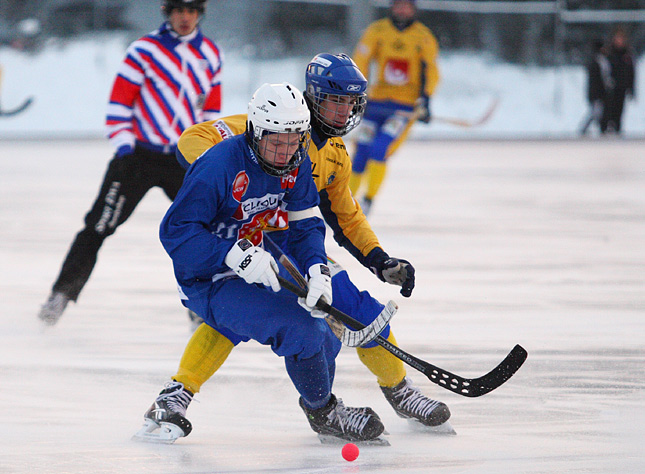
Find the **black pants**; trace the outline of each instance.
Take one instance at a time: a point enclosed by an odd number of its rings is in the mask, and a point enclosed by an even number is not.
[[[119,158],[113,158],[110,162],[99,193],[91,209],[85,216],[85,226],[77,235],[67,255],[57,280],[53,286],[53,291],[62,292],[75,302],[82,289],[88,280],[97,260],[98,251],[106,238],[114,233],[117,227],[125,222],[148,191],[155,186],[160,187],[171,200],[175,198],[182,184],[185,171],[179,164],[173,154],[165,154],[145,149],[137,145],[134,154]]]
[[[608,102],[605,108],[605,112],[601,120],[601,130],[603,133],[609,130],[615,131],[617,133],[621,133],[622,123],[622,118],[626,96],[626,90],[622,89],[616,89],[610,96]]]

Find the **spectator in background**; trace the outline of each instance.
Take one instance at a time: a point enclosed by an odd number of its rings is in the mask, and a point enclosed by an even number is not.
[[[587,66],[588,79],[587,88],[587,96],[590,107],[590,112],[581,130],[581,134],[585,135],[593,122],[597,123],[600,130],[604,132],[601,128],[601,121],[607,107],[607,101],[609,93],[613,90],[614,81],[611,75],[611,65],[607,56],[607,49],[602,39],[595,39],[592,44],[592,57]]]
[[[607,103],[601,122],[601,132],[610,131],[620,135],[622,127],[622,117],[626,98],[632,99],[635,94],[635,74],[634,55],[629,43],[626,31],[622,28],[617,28],[613,33],[608,50],[608,59],[611,66],[611,77],[613,81],[613,89],[609,91]]]
[[[416,120],[427,124],[431,121],[430,100],[439,81],[439,72],[436,62],[439,50],[438,42],[429,29],[416,19],[417,12],[415,0],[392,0],[390,10],[390,15],[371,24],[361,38],[354,53],[355,62],[368,80],[369,87],[367,108],[361,125],[358,130],[357,147],[353,160],[350,187],[353,195],[357,197],[364,172],[367,179],[367,189],[361,205],[366,215],[385,177],[387,157],[401,144]],[[372,63],[376,66],[375,74],[369,75]]]
[[[38,317],[46,324],[53,325],[59,320],[69,301],[76,301],[96,263],[98,252],[105,239],[114,233],[130,216],[147,191],[156,186],[161,187],[170,199],[174,199],[183,181],[185,171],[175,158],[176,144],[183,130],[196,123],[216,118],[220,111],[221,103],[220,77],[221,61],[219,48],[201,33],[198,24],[204,13],[206,0],[162,0],[162,11],[167,19],[159,29],[137,40],[129,46],[112,87],[106,120],[108,136],[116,151],[109,165],[95,202],[85,217],[85,226],[77,235],[69,251],[48,299],[41,309]]]

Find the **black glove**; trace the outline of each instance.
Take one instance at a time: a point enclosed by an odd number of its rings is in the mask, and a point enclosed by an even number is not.
[[[421,96],[416,102],[415,107],[417,111],[418,115],[417,120],[426,124],[430,123],[432,117],[430,109],[430,97],[426,96]]]
[[[413,266],[406,260],[389,257],[384,251],[373,259],[370,266],[371,271],[376,274],[380,280],[391,284],[403,287],[400,292],[402,296],[409,297],[414,289],[415,283],[415,271]]]

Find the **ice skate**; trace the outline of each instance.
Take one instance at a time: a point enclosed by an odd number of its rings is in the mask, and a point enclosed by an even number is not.
[[[421,393],[417,387],[413,386],[411,380],[405,377],[401,383],[394,387],[381,387],[383,394],[398,415],[403,418],[411,420],[418,424],[431,428],[432,432],[451,434],[456,434],[449,422],[450,412],[447,406],[442,402],[430,399]]]
[[[379,436],[384,433],[384,426],[377,414],[370,407],[346,407],[343,402],[332,394],[329,402],[325,407],[315,410],[308,409],[300,398],[300,405],[306,415],[312,429],[319,434],[321,442],[326,443],[344,441],[361,442],[369,444],[390,444]]]
[[[193,399],[193,394],[184,388],[183,384],[175,381],[167,383],[151,407],[144,415],[144,423],[141,429],[133,436],[134,440],[147,442],[171,444],[175,442],[178,438],[188,436],[192,430],[192,426],[189,420],[185,417],[187,408]]]
[[[53,291],[49,297],[46,303],[42,305],[41,309],[38,316],[46,325],[55,325],[62,315],[70,299],[64,293]]]
[[[188,312],[188,316],[190,323],[192,332],[194,332],[204,321],[198,314],[189,309]]]

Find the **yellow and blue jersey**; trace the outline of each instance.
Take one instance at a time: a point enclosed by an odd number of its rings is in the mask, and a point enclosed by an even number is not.
[[[431,31],[417,20],[402,31],[397,29],[389,18],[384,18],[373,23],[366,29],[357,46],[353,56],[355,62],[370,84],[368,92],[369,99],[375,101],[391,101],[405,105],[413,106],[416,100],[422,96],[432,96],[440,78],[436,62],[439,50],[438,43]],[[369,74],[373,63],[375,67],[375,74]]]

